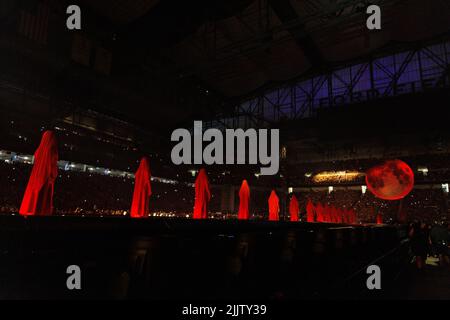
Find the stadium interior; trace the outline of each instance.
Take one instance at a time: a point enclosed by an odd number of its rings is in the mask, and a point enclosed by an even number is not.
[[[450,123],[450,2],[442,0],[387,0],[371,1],[382,7],[382,30],[367,30],[366,0],[228,0],[224,1],[122,0],[71,1],[43,0],[4,0],[0,2],[0,266],[1,299],[33,299],[40,298],[87,299],[257,298],[278,300],[339,298],[362,299],[450,299],[450,270],[442,253],[430,248],[424,259],[426,275],[416,271],[420,255],[414,253],[419,228],[430,240],[433,228],[450,229]],[[173,164],[171,133],[178,128],[192,129],[194,121],[202,121],[206,129],[280,129],[279,173],[271,176],[259,175],[260,165],[225,165]],[[54,186],[52,216],[20,216],[19,211],[35,161],[34,155],[46,130],[54,131],[58,146],[58,172]],[[367,188],[366,171],[393,158],[405,162],[414,172],[414,186],[406,196],[395,200],[382,199]],[[147,219],[131,219],[130,212],[138,167],[143,156],[149,159],[151,190]],[[211,199],[208,205],[208,219],[193,220],[196,176],[202,168],[206,169],[210,185]],[[308,221],[308,207],[308,203],[355,213],[355,219],[343,224],[336,220]],[[87,275],[80,293],[65,289],[65,266],[76,260]],[[365,267],[377,260],[383,271],[383,290],[367,291]],[[251,189],[248,221],[238,220],[239,190],[245,178]],[[76,3],[82,11],[82,30],[66,29],[66,6]],[[274,189],[279,197],[279,222],[268,221],[268,197]],[[298,222],[291,222],[290,201],[294,194],[299,202]],[[34,272],[25,271],[31,263]]]

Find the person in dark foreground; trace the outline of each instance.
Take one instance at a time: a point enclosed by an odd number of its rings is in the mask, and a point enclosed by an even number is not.
[[[415,258],[417,270],[422,270],[424,266],[427,257],[428,249],[428,234],[425,223],[415,222],[410,229],[409,234],[411,245],[412,252]]]
[[[430,238],[432,245],[434,254],[438,255],[439,259],[440,266],[450,265],[449,250],[450,243],[449,234],[449,223],[440,223],[442,224],[437,224],[431,229],[430,234]]]

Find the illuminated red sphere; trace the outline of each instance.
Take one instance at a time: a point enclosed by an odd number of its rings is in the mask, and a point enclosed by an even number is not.
[[[411,168],[404,162],[400,160],[388,160],[382,164],[371,168],[366,173],[366,183],[369,190],[377,197],[386,200],[396,200],[404,198],[412,189],[414,185],[414,174]]]

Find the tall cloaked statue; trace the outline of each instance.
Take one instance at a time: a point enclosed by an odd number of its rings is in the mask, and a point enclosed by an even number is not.
[[[325,213],[325,222],[326,222],[330,223],[332,219],[332,215],[336,212],[336,207],[334,206],[330,206],[329,210]]]
[[[336,222],[338,223],[342,223],[343,221],[343,217],[346,211],[346,209],[342,209],[342,208],[338,210],[338,213],[336,217]]]
[[[193,219],[207,219],[207,209],[211,196],[209,185],[209,183],[205,169],[200,169],[195,182],[195,197],[194,208]]]
[[[315,209],[314,205],[310,199],[309,198],[306,207],[307,222],[314,222]]]
[[[334,206],[333,206],[330,208],[328,220],[327,222],[335,222],[335,218],[338,214],[338,210],[340,210]]]
[[[292,195],[289,206],[290,218],[291,221],[298,221],[299,219],[299,204],[297,199],[295,195]]]
[[[130,214],[132,218],[138,218],[147,217],[149,213],[149,203],[150,197],[152,193],[151,188],[151,175],[148,158],[143,157],[140,162],[139,167],[135,175],[135,181],[133,197],[131,209],[131,213]]]
[[[383,224],[383,217],[379,212],[376,216],[376,224]]]
[[[326,203],[323,207],[322,216],[322,222],[329,222],[331,213],[333,211],[333,207],[331,206],[327,206]]]
[[[330,218],[330,222],[335,223],[337,223],[337,217],[339,216],[341,209],[342,208],[335,208],[335,209],[332,213]]]
[[[351,208],[353,209],[350,209],[350,219],[349,223],[354,224],[356,223],[356,213],[355,209]]]
[[[322,205],[319,201],[316,205],[316,222],[324,222],[324,216],[323,214],[325,210],[328,210],[328,206],[327,205],[323,206]]]
[[[58,173],[58,168],[57,164],[58,160],[58,148],[55,133],[49,130],[44,132],[39,146],[34,155],[34,163],[31,173],[19,211],[20,214],[25,216],[32,215],[51,215],[53,212],[53,200],[54,186]]]
[[[243,180],[239,193],[239,197],[240,201],[239,204],[238,219],[245,220],[249,219],[249,210],[250,190],[247,181],[248,180]]]
[[[268,200],[269,212],[269,221],[278,221],[279,219],[279,199],[277,195],[276,194],[275,190],[272,190]]]

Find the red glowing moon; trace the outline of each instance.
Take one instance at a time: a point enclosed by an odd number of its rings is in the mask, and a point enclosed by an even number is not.
[[[388,160],[382,164],[371,168],[366,173],[366,183],[369,190],[377,197],[386,200],[396,200],[404,198],[412,190],[414,183],[414,174],[411,168],[404,162],[400,160]]]

